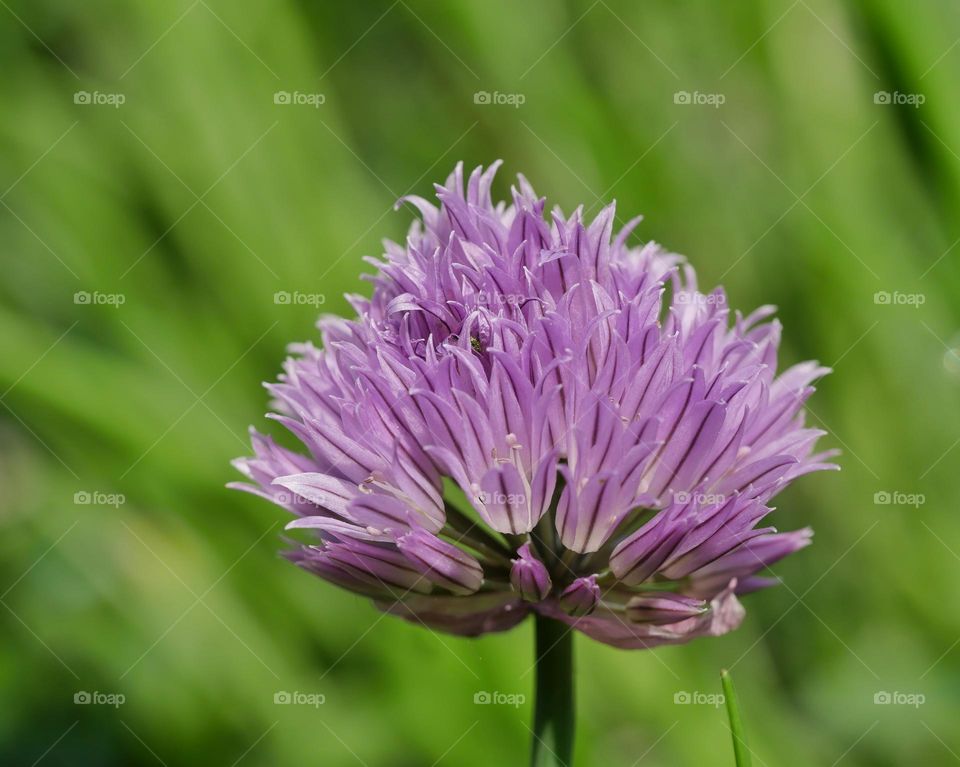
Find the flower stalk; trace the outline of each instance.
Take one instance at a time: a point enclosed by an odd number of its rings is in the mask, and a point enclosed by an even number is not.
[[[537,615],[535,619],[535,649],[536,657],[535,700],[531,760],[531,767],[570,767],[572,760],[574,732],[573,632],[570,627],[556,620]]]

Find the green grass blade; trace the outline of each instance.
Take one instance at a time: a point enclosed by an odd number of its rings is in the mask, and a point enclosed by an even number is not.
[[[747,743],[738,700],[732,678],[727,670],[721,670],[721,679],[729,720],[729,725],[732,737],[735,757],[737,767],[751,767],[751,760],[750,751]]]

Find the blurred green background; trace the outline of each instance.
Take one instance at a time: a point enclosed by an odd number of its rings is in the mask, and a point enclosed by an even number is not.
[[[364,291],[362,255],[379,255],[381,237],[402,238],[411,213],[390,208],[407,191],[428,195],[460,159],[469,167],[503,157],[500,194],[517,171],[565,209],[617,198],[621,220],[645,213],[639,234],[690,256],[704,286],[725,283],[735,308],[775,302],[785,325],[783,363],[814,357],[835,368],[812,401],[811,421],[830,431],[824,443],[843,450],[843,473],[804,478],[778,499],[777,525],[816,528],[815,545],[776,567],[785,585],[746,598],[748,618],[733,635],[653,652],[622,652],[578,638],[578,765],[731,765],[724,711],[711,704],[721,667],[734,668],[757,765],[948,765],[960,760],[960,625],[956,610],[960,563],[960,357],[960,244],[960,6],[942,1],[743,0],[737,3],[607,0],[294,2],[0,0],[0,529],[0,763],[14,765],[523,765],[527,760],[532,674],[531,626],[474,641],[438,636],[391,618],[276,559],[284,514],[270,504],[224,489],[231,457],[248,454],[246,426],[266,428],[264,380],[276,377],[287,342],[312,338],[317,306],[274,303],[277,291],[326,296],[325,311],[345,312],[344,291]],[[520,707],[473,705],[479,690],[527,696]],[[323,705],[275,704],[282,692],[323,695]]]

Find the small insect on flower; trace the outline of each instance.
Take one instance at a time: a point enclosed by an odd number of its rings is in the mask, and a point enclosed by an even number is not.
[[[345,589],[372,598],[381,610],[463,636],[511,628],[533,611],[568,624],[604,643],[639,649],[732,631],[744,616],[737,595],[772,584],[757,572],[810,542],[810,529],[782,533],[761,525],[773,496],[799,475],[835,467],[813,447],[823,432],[804,427],[803,407],[816,379],[829,371],[809,361],[775,374],[781,327],[766,306],[745,317],[729,311],[723,289],[700,293],[692,266],[653,243],[633,247],[626,242],[639,217],[614,234],[613,204],[588,223],[580,207],[569,216],[547,206],[521,175],[509,204],[490,199],[496,165],[464,178],[461,165],[437,191],[438,205],[416,196],[403,199],[420,211],[403,245],[387,242],[383,260],[368,259],[374,267],[372,298],[348,295],[356,318],[324,317],[318,322],[323,346],[295,345],[278,382],[267,387],[275,399],[276,419],[305,445],[305,453],[291,451],[253,431],[254,456],[234,463],[253,483],[232,485],[264,496],[297,516],[288,527],[307,530],[312,540],[286,553],[295,564]]]

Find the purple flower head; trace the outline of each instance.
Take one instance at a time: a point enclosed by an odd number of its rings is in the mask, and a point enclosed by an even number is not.
[[[294,563],[344,588],[373,599],[382,610],[464,636],[513,627],[532,610],[564,622],[601,641],[621,647],[647,647],[725,633],[738,625],[744,613],[736,595],[771,584],[756,573],[810,542],[810,530],[782,533],[762,525],[772,497],[800,474],[834,467],[813,447],[822,432],[804,427],[803,407],[815,380],[828,371],[809,361],[776,374],[780,326],[766,306],[745,317],[728,309],[723,289],[700,293],[692,267],[655,244],[627,245],[636,218],[615,234],[613,204],[587,223],[581,207],[568,216],[547,207],[521,175],[510,205],[490,199],[495,166],[464,179],[461,165],[437,191],[438,206],[418,197],[404,198],[420,212],[403,245],[387,242],[383,260],[373,260],[373,297],[349,296],[356,318],[325,317],[318,322],[323,346],[295,345],[278,383],[270,385],[278,420],[304,444],[305,453],[292,452],[253,431],[254,457],[234,462],[253,483],[235,485],[270,499],[296,515],[291,528],[309,528],[312,540],[286,554]]]

